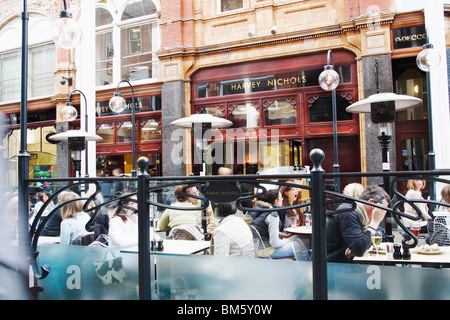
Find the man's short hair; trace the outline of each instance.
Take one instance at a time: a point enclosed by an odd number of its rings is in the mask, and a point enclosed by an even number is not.
[[[384,189],[378,186],[374,185],[372,186],[368,186],[361,194],[359,198],[368,201],[369,199],[373,199],[376,203],[381,203],[385,198],[388,202],[390,201],[390,197]]]

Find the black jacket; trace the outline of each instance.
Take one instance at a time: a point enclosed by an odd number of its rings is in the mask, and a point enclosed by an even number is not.
[[[371,245],[371,232],[369,231],[363,232],[363,228],[358,215],[357,211],[345,211],[347,212],[342,212],[332,215],[328,220],[326,228],[327,246],[327,262],[351,262],[351,259],[349,259],[344,255],[347,248],[351,249],[355,256],[362,256]],[[338,209],[351,208],[350,204],[342,204]]]

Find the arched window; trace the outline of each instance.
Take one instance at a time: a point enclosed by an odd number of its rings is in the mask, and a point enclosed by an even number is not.
[[[96,85],[104,85],[116,83],[123,79],[131,81],[147,80],[157,76],[156,67],[156,60],[155,53],[159,46],[159,39],[157,25],[157,9],[153,1],[149,0],[130,0],[124,5],[123,10],[118,10],[118,15],[115,17],[111,14],[114,10],[109,11],[104,5],[97,6],[96,16],[97,36],[96,40],[97,60],[97,74]]]
[[[29,63],[28,68],[28,93],[29,97],[34,97],[45,96],[53,94],[54,86],[54,72],[56,65],[56,58],[55,45],[51,39],[49,30],[51,26],[51,21],[43,15],[31,13],[29,21],[29,46],[28,59]],[[0,58],[0,102],[20,100],[21,74],[21,40],[22,36],[21,19],[17,17],[12,20],[3,27],[0,31],[0,41],[1,45]]]
[[[156,14],[157,11],[153,1],[149,0],[130,0],[126,6],[122,14],[121,20],[123,21],[125,20],[132,19],[144,16]]]

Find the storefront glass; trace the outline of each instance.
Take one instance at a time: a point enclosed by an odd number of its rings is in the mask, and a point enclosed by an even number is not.
[[[51,143],[46,140],[46,136],[54,131],[53,125],[44,127],[29,128],[27,131],[27,149],[30,154],[29,163],[29,178],[54,178],[56,171],[56,144]],[[9,131],[3,140],[3,145],[5,149],[2,156],[8,160],[8,168],[6,180],[8,186],[12,188],[17,185],[17,157],[20,147],[20,129]]]

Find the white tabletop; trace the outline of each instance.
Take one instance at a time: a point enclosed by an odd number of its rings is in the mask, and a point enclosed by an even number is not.
[[[185,255],[194,254],[208,249],[210,245],[210,241],[181,240],[171,240],[165,239],[163,241],[164,251],[154,251],[154,253],[161,254],[172,254]],[[122,249],[121,248],[121,252],[134,253],[138,253],[138,245]]]
[[[312,233],[312,227],[310,226],[301,226],[297,227],[289,227],[284,230],[290,233],[298,234],[311,235]]]
[[[428,252],[420,250],[420,246],[415,248],[410,249],[411,255],[411,260],[395,259],[391,256],[384,254],[379,253],[378,257],[370,248],[362,257],[354,257],[353,261],[361,263],[384,264],[433,264],[437,266],[450,265],[450,247],[442,246],[439,247],[439,252]]]
[[[38,245],[49,244],[58,244],[60,242],[60,238],[59,237],[51,236],[39,236],[38,241]]]

